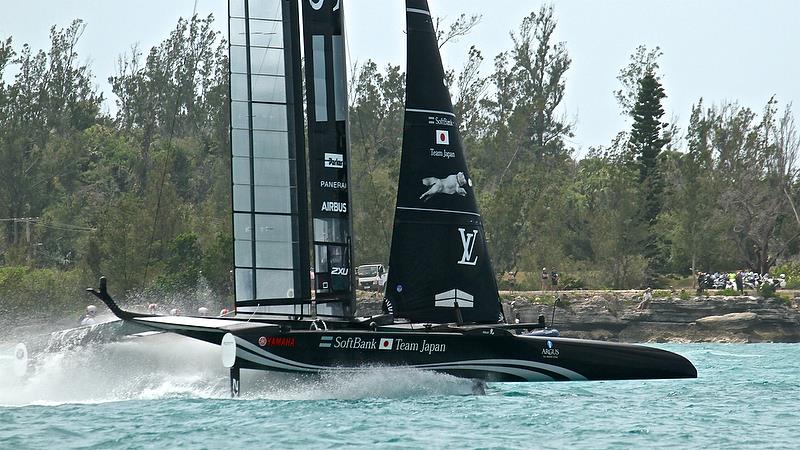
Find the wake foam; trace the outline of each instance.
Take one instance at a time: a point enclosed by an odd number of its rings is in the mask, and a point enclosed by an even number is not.
[[[162,334],[110,343],[89,345],[32,355],[35,366],[24,379],[16,377],[9,366],[0,361],[0,405],[12,406],[27,405],[51,405],[69,403],[99,403],[120,401],[189,398],[229,399],[228,370],[222,367],[219,347],[199,341],[169,334]],[[473,395],[473,381],[431,372],[408,368],[375,367],[366,369],[317,375],[303,375],[247,370],[242,370],[242,400],[303,400],[385,398],[399,398],[444,395]]]
[[[249,371],[242,371],[243,399],[306,400],[352,400],[370,398],[401,398],[446,395],[473,395],[473,381],[424,370],[409,368],[371,367],[364,369],[349,371],[326,372],[318,375],[302,375]]]

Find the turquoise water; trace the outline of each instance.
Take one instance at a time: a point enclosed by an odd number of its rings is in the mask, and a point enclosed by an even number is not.
[[[17,381],[8,370],[0,370],[0,448],[330,448],[335,447],[390,448],[800,448],[800,344],[720,344],[662,345],[691,359],[699,370],[698,380],[489,384],[485,395],[471,395],[471,382],[443,375],[411,370],[398,371],[382,370],[342,378],[322,377],[308,378],[244,371],[242,399],[227,399],[227,378],[216,348],[177,337],[162,336],[155,339],[118,343],[81,351],[50,355],[42,360],[38,372],[25,382]]]

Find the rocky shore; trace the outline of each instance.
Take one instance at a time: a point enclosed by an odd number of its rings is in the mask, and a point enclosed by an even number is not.
[[[643,291],[566,291],[557,294],[560,299],[555,308],[555,326],[563,336],[621,342],[716,342],[739,343],[774,342],[800,342],[800,293],[781,291],[782,298],[765,298],[750,296],[702,296],[672,295],[654,298],[646,309],[637,309]],[[501,292],[505,314],[511,321],[517,314],[521,322],[536,322],[541,313],[550,324],[556,294],[548,292]],[[380,300],[377,295],[359,295],[359,315],[380,314]]]

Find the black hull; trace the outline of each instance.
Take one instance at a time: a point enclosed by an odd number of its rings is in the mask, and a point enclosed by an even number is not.
[[[427,326],[420,324],[391,323],[380,325],[381,317],[359,321],[292,321],[252,320],[248,318],[205,318],[156,316],[123,311],[106,292],[105,280],[101,278],[101,290],[89,290],[105,303],[121,319],[152,330],[171,332],[222,346],[223,365],[232,368],[232,374],[238,374],[239,369],[248,369],[302,373],[365,370],[376,367],[406,367],[441,372],[460,377],[490,381],[545,381],[697,378],[697,371],[689,360],[672,352],[644,346],[558,337],[514,335],[508,328],[536,328],[538,324],[457,326],[451,325]]]
[[[237,366],[248,369],[309,373],[362,370],[374,367],[407,367],[441,372],[460,377],[498,382],[652,379],[696,378],[696,368],[684,357],[664,350],[635,345],[564,338],[506,335],[467,335],[459,333],[420,332],[306,331],[293,331],[272,336],[255,332],[235,333]]]

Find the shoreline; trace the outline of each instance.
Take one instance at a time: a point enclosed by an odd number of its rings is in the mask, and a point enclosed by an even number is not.
[[[548,326],[559,330],[563,337],[568,337],[631,343],[800,343],[800,291],[782,290],[778,292],[781,298],[765,298],[754,296],[690,295],[664,296],[667,292],[657,291],[647,309],[637,309],[644,290],[589,290],[583,291],[500,291],[505,316],[510,323],[517,317],[523,322],[536,323],[540,314],[545,316]],[[75,317],[66,317],[56,320],[27,316],[27,321],[5,316],[2,338],[36,335],[74,327]],[[382,295],[372,292],[357,291],[357,316],[381,315]],[[556,294],[561,299],[555,307],[555,321],[552,327],[553,307]],[[101,317],[111,313],[103,307],[100,312]]]
[[[639,290],[607,291],[500,291],[505,317],[512,322],[517,314],[521,322],[537,322],[541,313],[550,326],[555,295],[561,299],[555,308],[554,328],[558,329],[563,337],[568,337],[630,343],[795,343],[800,342],[800,294],[796,291],[778,291],[783,298],[765,298],[754,296],[691,295],[654,297],[647,309],[636,309],[644,291]],[[380,298],[375,294],[359,292],[359,315],[380,314]]]

